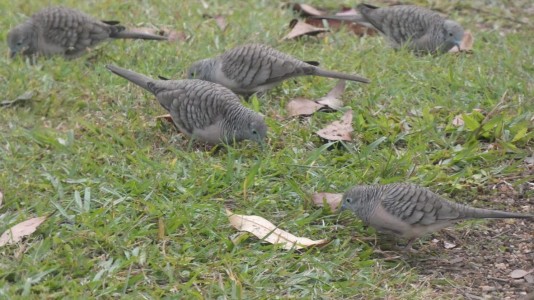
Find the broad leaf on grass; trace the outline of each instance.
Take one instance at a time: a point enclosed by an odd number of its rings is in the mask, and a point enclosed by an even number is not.
[[[301,37],[305,35],[316,35],[320,33],[329,31],[328,29],[316,27],[296,19],[292,19],[294,20],[291,20],[289,26],[291,30],[282,40],[286,40],[293,39]]]
[[[320,110],[330,110],[335,111],[343,107],[343,102],[339,99],[343,93],[345,88],[345,80],[339,80],[337,84],[326,96],[321,98],[317,100],[311,100],[303,98],[297,98],[290,101],[287,105],[287,109],[289,113],[290,117],[297,116],[308,116]]]
[[[340,121],[335,121],[324,128],[317,131],[316,133],[321,137],[327,140],[332,141],[352,141],[351,133],[353,132],[352,123],[352,119],[353,115],[352,110],[348,110],[342,117]]]
[[[298,237],[290,233],[280,229],[269,221],[259,216],[249,215],[239,215],[234,213],[227,209],[226,212],[230,222],[230,224],[238,230],[248,232],[263,240],[272,244],[280,244],[285,249],[301,249],[314,246],[320,246],[328,243],[328,239],[317,240],[313,240],[303,237]]]
[[[32,218],[17,224],[5,231],[0,237],[0,247],[10,244],[14,244],[20,241],[24,237],[29,235],[36,231],[36,229],[47,219],[48,216]]]
[[[313,203],[317,206],[324,206],[324,204],[326,204],[330,207],[332,211],[336,211],[339,207],[341,203],[342,199],[342,194],[336,193],[330,193],[320,192],[318,193],[314,193],[312,196]]]

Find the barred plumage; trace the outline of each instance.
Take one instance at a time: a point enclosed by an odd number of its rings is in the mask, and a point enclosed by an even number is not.
[[[55,6],[46,8],[34,14],[25,22],[18,25],[9,31],[7,40],[11,51],[11,56],[15,56],[18,53],[29,56],[37,54],[47,56],[58,55],[62,55],[67,58],[74,58],[80,56],[88,49],[109,38],[116,39],[136,39],[159,40],[166,40],[167,38],[162,36],[128,31],[116,21],[99,21],[80,11],[60,6]]]
[[[458,23],[454,21],[446,19],[436,12],[425,8],[411,5],[398,5],[380,8],[365,4],[361,4],[356,7],[360,14],[355,16],[320,16],[315,18],[349,21],[360,23],[375,29],[388,38],[392,47],[397,48],[405,46],[416,53],[443,53],[448,51],[455,46],[459,46],[462,40],[464,33],[463,27]]]
[[[311,75],[341,79],[369,83],[368,79],[359,76],[324,70],[313,65],[297,59],[266,45],[256,44],[247,44],[227,51],[220,55],[214,58],[201,60],[194,63],[189,69],[188,74],[190,80],[194,78],[216,82],[226,87],[239,94],[248,95],[258,92],[263,92],[273,87],[287,79],[300,76]]]
[[[211,144],[237,142],[245,139],[263,142],[266,136],[267,127],[261,115],[243,106],[240,102],[238,97],[228,89],[218,84],[206,81],[194,79],[190,80],[155,80],[138,73],[111,65],[107,65],[108,70],[138,85],[154,94],[161,105],[169,112],[176,127],[185,134]]]
[[[527,218],[534,219],[533,215],[476,208],[449,201],[426,188],[411,184],[398,183],[383,185],[362,185],[356,186],[347,191],[343,196],[342,209],[348,209],[352,211],[365,223],[381,231],[391,233],[411,240],[409,246],[414,239],[428,233],[439,230],[462,220],[480,218]]]

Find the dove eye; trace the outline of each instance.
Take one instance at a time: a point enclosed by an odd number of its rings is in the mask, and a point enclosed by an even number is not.
[[[253,135],[257,135],[258,134],[256,130],[254,129],[253,128],[252,133]]]
[[[352,199],[351,198],[347,198],[346,197],[345,202],[350,203],[352,202]]]
[[[448,33],[450,34],[448,35],[452,37],[453,35],[453,33]]]

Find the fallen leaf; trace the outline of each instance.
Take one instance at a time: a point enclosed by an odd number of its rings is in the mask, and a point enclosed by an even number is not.
[[[254,235],[260,239],[268,242],[272,244],[282,244],[283,249],[300,249],[315,246],[320,246],[328,243],[328,239],[314,240],[302,237],[297,237],[287,232],[280,229],[270,222],[262,217],[251,215],[239,215],[234,213],[227,209],[226,212],[230,222],[230,224],[240,231],[245,231]]]
[[[326,13],[325,12],[309,5],[305,4],[298,4],[298,3],[292,5],[292,9],[295,11],[300,12],[301,16],[318,16],[323,15]]]
[[[293,39],[306,35],[316,35],[323,32],[327,32],[330,30],[323,28],[319,28],[298,20],[296,19],[292,19],[289,26],[292,30],[281,40],[286,40]]]
[[[464,125],[465,123],[463,119],[463,117],[461,113],[460,115],[456,115],[453,119],[452,121],[452,125],[456,127],[460,127]]]
[[[287,104],[286,108],[288,111],[290,117],[299,116],[308,116],[320,110],[330,110],[335,111],[343,107],[343,102],[339,98],[344,91],[345,87],[345,80],[340,80],[336,86],[325,96],[315,101],[303,98],[297,98],[292,100]]]
[[[324,97],[315,102],[319,103],[317,104],[322,104],[331,108],[335,110],[337,110],[343,107],[343,102],[339,99],[342,95],[345,89],[346,84],[345,80],[339,80],[336,86]]]
[[[172,118],[170,114],[166,114],[164,115],[160,115],[155,117],[156,120],[165,120],[169,122],[173,123],[173,122]]]
[[[226,29],[226,18],[220,15],[216,15],[216,16],[212,18],[215,19],[215,23],[217,23],[217,27],[218,25],[222,32],[223,31]]]
[[[453,47],[453,48],[449,50],[449,52],[454,53],[462,52],[466,52],[471,53],[473,48],[474,38],[470,31],[465,31],[462,41],[460,45],[460,49],[459,51],[458,47]]]
[[[0,237],[0,247],[10,244],[13,244],[18,242],[24,237],[31,234],[36,231],[37,227],[43,223],[47,218],[46,216],[42,217],[38,217],[27,220],[17,224],[12,227],[4,232]]]
[[[516,269],[511,272],[509,276],[514,279],[517,279],[522,278],[530,273],[530,272],[524,270],[518,269]]]
[[[34,95],[34,92],[32,91],[26,91],[26,92],[19,96],[13,100],[5,100],[1,102],[0,101],[0,106],[11,106],[20,103],[25,102],[31,100]]]
[[[327,193],[321,192],[319,193],[314,193],[312,196],[313,203],[317,206],[323,206],[324,204],[325,203],[329,205],[332,211],[336,211],[339,207],[341,203],[342,199],[342,194],[334,193]]]
[[[447,249],[451,249],[456,247],[456,244],[447,242],[448,241],[444,241],[444,248]]]
[[[335,14],[337,16],[354,16],[359,15],[359,12],[353,8],[349,8],[349,9],[344,10]]]
[[[327,140],[333,141],[337,141],[341,140],[344,141],[352,141],[351,134],[353,130],[352,125],[352,121],[353,115],[352,110],[348,110],[342,117],[340,121],[335,121],[324,128],[317,131],[316,133],[321,137]]]
[[[308,99],[302,98],[297,98],[290,101],[287,105],[286,109],[288,110],[290,117],[299,116],[299,115],[303,116],[307,116],[311,115],[317,111],[324,107],[324,105],[316,103],[316,102]]]

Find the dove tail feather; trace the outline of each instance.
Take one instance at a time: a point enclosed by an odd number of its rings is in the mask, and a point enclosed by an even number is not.
[[[168,40],[168,37],[164,36],[146,33],[127,31],[128,30],[124,30],[120,31],[116,31],[110,34],[110,38],[119,39],[134,39],[153,40]]]
[[[353,81],[365,83],[370,83],[370,80],[366,78],[356,75],[347,74],[339,72],[332,71],[316,68],[315,71],[314,75],[324,77],[333,78],[337,79]]]
[[[463,216],[465,219],[486,218],[513,218],[530,219],[534,219],[534,215],[519,213],[499,211],[497,210],[483,209],[479,208],[465,207],[463,211]]]
[[[151,92],[153,91],[149,88],[148,83],[149,82],[153,81],[152,79],[144,75],[137,73],[133,71],[122,68],[112,65],[106,65],[106,68],[112,72],[113,73],[120,76],[145,89]]]

